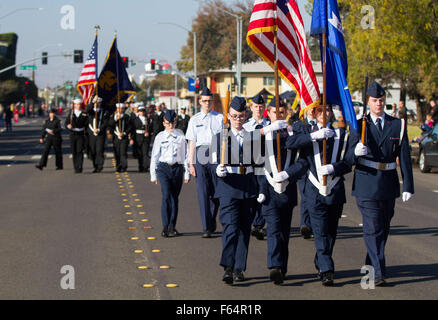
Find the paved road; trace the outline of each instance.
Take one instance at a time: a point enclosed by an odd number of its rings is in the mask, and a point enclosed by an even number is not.
[[[212,239],[201,239],[201,227],[194,181],[184,186],[180,198],[178,229],[184,235],[176,238],[161,238],[160,189],[149,182],[149,175],[137,173],[135,159],[130,158],[128,173],[119,175],[114,172],[111,145],[108,146],[104,172],[93,175],[91,163],[85,158],[84,174],[74,174],[69,156],[68,136],[64,134],[64,171],[55,171],[54,155],[49,161],[48,168],[41,172],[34,167],[43,148],[37,142],[42,119],[29,119],[14,128],[13,134],[0,133],[0,251],[0,299],[103,299],[182,300],[193,299],[208,300],[217,299],[262,300],[305,299],[436,299],[438,292],[438,173],[422,174],[415,167],[415,182],[416,192],[412,201],[405,204],[398,200],[387,250],[387,259],[390,287],[364,290],[360,286],[361,273],[365,252],[362,236],[361,219],[353,198],[349,196],[340,225],[334,256],[336,265],[335,288],[324,288],[316,278],[313,267],[314,241],[301,239],[298,232],[299,210],[295,208],[290,237],[290,255],[288,276],[283,286],[275,286],[269,282],[266,266],[266,241],[251,239],[248,260],[247,281],[230,287],[222,283],[222,268],[218,265],[221,247],[220,228]],[[67,276],[72,276],[72,268],[61,274],[62,266],[71,266],[74,271],[74,290],[61,288]],[[347,190],[351,185],[351,173],[347,179]],[[178,284],[168,289],[166,284]]]

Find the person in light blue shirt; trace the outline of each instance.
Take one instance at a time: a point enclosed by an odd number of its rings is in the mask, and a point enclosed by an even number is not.
[[[215,165],[212,164],[211,157],[211,146],[213,137],[221,131],[223,127],[223,115],[212,110],[213,97],[209,89],[204,87],[200,95],[199,102],[202,110],[190,119],[185,137],[188,141],[188,153],[190,170],[190,174],[196,178],[196,185],[203,229],[202,238],[211,238],[211,234],[216,231],[216,220],[219,204],[218,200],[214,198],[215,187],[217,178],[215,172]]]
[[[151,182],[157,185],[160,181],[162,196],[162,204],[161,209],[163,229],[162,234],[163,237],[175,236],[179,235],[176,227],[178,212],[178,198],[182,187],[183,179],[185,183],[189,183],[189,173],[187,159],[187,143],[183,133],[180,129],[175,129],[176,121],[176,114],[174,110],[167,110],[164,116],[163,123],[165,130],[158,133],[154,141],[151,158],[150,171]]]

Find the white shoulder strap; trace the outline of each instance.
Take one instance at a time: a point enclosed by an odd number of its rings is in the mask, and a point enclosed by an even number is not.
[[[399,145],[401,145],[404,133],[405,125],[405,120],[403,119],[401,119],[401,129],[400,134]]]

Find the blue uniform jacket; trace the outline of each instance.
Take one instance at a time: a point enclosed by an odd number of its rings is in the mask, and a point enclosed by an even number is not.
[[[414,187],[412,167],[406,125],[402,136],[402,140],[400,145],[401,120],[385,114],[383,130],[383,134],[380,136],[377,128],[368,115],[367,120],[366,145],[370,148],[370,152],[365,158],[369,160],[386,163],[395,162],[398,156],[403,183],[403,192],[407,192],[414,193]],[[388,200],[396,198],[400,196],[400,187],[399,178],[396,170],[383,171],[364,166],[356,162],[356,166],[354,176],[352,195],[361,198],[376,200]],[[361,120],[358,121],[359,127],[354,146],[359,141],[361,134]]]
[[[334,170],[333,177],[341,177],[337,183],[331,190],[330,194],[326,196],[321,195],[318,190],[308,178],[309,174],[305,175],[303,192],[309,203],[316,202],[324,203],[328,205],[346,203],[344,180],[344,175],[352,171],[352,167],[354,163],[354,147],[351,142],[356,140],[353,136],[348,137],[345,154],[342,160],[339,161],[347,131],[343,128],[339,128],[339,145],[335,163],[332,163]],[[294,134],[287,139],[286,146],[288,148],[300,150],[300,158],[305,159],[309,166],[310,171],[314,177],[318,178],[315,162],[313,146],[312,140],[310,136],[311,130],[311,125],[299,121],[294,123],[293,128]],[[335,137],[327,139],[327,164],[330,164],[334,147]],[[318,141],[322,164],[323,141]],[[357,134],[353,131],[353,135]]]
[[[224,178],[217,177],[217,182],[214,198],[226,197],[234,199],[241,199],[256,198],[259,192],[259,188],[257,178],[254,173],[240,174],[228,173]],[[243,142],[246,154],[248,155],[250,151],[251,159],[245,162],[244,166],[257,166],[254,157],[254,149],[257,143],[261,143],[255,137],[260,137],[260,135],[254,135],[254,132],[246,132]],[[225,165],[235,166],[239,166],[239,159],[233,156],[237,155],[231,151],[232,146],[238,146],[239,144],[235,136],[230,132],[228,136],[227,148],[228,147],[227,159],[225,159]],[[213,139],[212,147],[213,151],[216,155],[214,161],[219,164],[221,159],[221,152],[222,146],[221,133],[218,133]]]
[[[297,180],[301,178],[308,168],[307,162],[303,159],[298,158],[295,162],[297,150],[292,150],[291,161],[287,170],[284,169],[287,155],[286,141],[289,135],[286,129],[280,131],[280,146],[282,166],[282,170],[284,170],[289,174],[289,182],[284,193],[278,194],[269,183],[265,175],[259,176],[260,192],[266,196],[266,200],[262,204],[268,208],[280,208],[286,206],[292,207],[297,205],[297,186],[296,184]],[[277,157],[277,146],[276,131],[273,134],[273,144],[275,157]],[[266,158],[265,161],[269,161]]]

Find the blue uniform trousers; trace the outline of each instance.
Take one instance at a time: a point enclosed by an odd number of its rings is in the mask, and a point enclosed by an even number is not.
[[[264,227],[265,223],[265,220],[262,214],[262,205],[256,201],[255,205],[254,203],[255,209],[254,207],[255,214],[254,218],[253,223],[252,223],[254,227]]]
[[[254,205],[256,201],[254,198],[246,199],[234,199],[227,197],[219,197],[220,211],[219,218],[223,228],[222,235],[222,253],[220,261],[220,265],[224,267],[230,267],[234,270],[240,270],[245,271],[251,230],[251,223],[254,218]]]
[[[178,211],[178,198],[182,187],[183,181],[184,167],[180,164],[170,166],[166,163],[159,162],[157,166],[156,172],[161,187],[162,197],[161,215],[162,217],[163,230],[167,230],[167,228],[173,228],[176,226]]]
[[[342,214],[343,204],[334,204],[330,205],[318,202],[313,205],[314,206],[309,207],[310,219],[313,230],[316,253],[314,262],[321,272],[334,271],[334,263],[332,256],[337,234],[338,223]]]
[[[305,182],[305,180],[301,179],[300,178],[297,182],[298,187],[300,194],[300,228],[305,225],[311,229],[311,220],[309,215],[309,211],[306,205],[305,197],[304,197],[303,193]]]
[[[394,214],[395,199],[385,200],[375,200],[360,198],[356,198],[358,207],[362,214],[363,222],[364,241],[367,249],[367,254],[365,264],[374,266],[375,276],[377,278],[386,276],[386,268],[384,252],[390,229],[390,222]]]
[[[209,164],[203,165],[195,162],[196,178],[196,186],[198,197],[198,201],[200,212],[202,222],[203,230],[210,230],[212,233],[214,228],[213,224],[216,218],[218,210],[219,204],[218,199],[214,199],[214,195],[216,182],[217,177],[215,171],[217,165]]]
[[[267,235],[268,253],[267,255],[268,259],[267,263],[268,269],[271,269],[279,267],[284,274],[286,274],[288,261],[289,249],[288,249],[293,206],[288,206],[286,205],[280,208],[267,206],[263,206],[263,215],[266,221],[267,225],[266,231]]]

